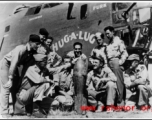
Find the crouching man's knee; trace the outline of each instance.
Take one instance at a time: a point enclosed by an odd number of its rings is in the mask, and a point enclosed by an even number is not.
[[[97,100],[95,100],[92,96],[88,96],[88,101],[89,105],[93,106],[97,106]]]
[[[110,81],[108,82],[107,83],[107,88],[116,88],[116,84],[114,82]]]
[[[68,98],[67,100],[66,98],[66,101],[62,103],[61,108],[62,111],[71,111],[73,109],[74,101],[72,98]]]
[[[59,101],[55,100],[53,101],[51,106],[59,106]]]
[[[59,102],[56,100],[54,100],[51,105],[51,109],[53,110],[57,110],[59,107]]]
[[[137,88],[139,91],[143,91],[145,88],[145,86],[143,85],[138,85]]]

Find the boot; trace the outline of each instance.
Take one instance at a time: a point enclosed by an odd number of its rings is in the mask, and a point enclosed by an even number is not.
[[[41,109],[40,109],[34,113],[33,114],[34,117],[39,118],[47,118],[47,114],[45,110]]]

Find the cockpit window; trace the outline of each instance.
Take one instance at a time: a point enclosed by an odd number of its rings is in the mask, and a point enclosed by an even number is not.
[[[40,12],[41,8],[41,6],[39,6],[35,7],[29,8],[25,16],[37,14]]]
[[[47,3],[49,4],[45,4],[43,8],[43,9],[47,8],[51,8],[61,4],[63,3]]]
[[[43,9],[48,8],[50,8],[49,4],[45,4],[43,8]]]
[[[16,14],[26,9],[30,8],[30,6],[26,5],[23,4],[23,5],[18,6],[14,9],[13,14]]]
[[[34,14],[38,14],[40,12],[41,6],[40,6],[38,7],[37,7],[34,13]]]

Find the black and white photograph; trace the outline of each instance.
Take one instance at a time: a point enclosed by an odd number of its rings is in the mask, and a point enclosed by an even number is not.
[[[0,4],[0,118],[7,119],[17,119],[46,118],[52,119],[56,118],[65,119],[73,118],[82,119],[103,119],[108,118],[112,119],[117,118],[152,118],[152,2],[148,1],[91,1],[1,1]]]

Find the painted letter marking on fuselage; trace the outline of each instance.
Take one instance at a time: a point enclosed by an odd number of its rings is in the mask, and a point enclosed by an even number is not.
[[[90,43],[90,44],[94,44],[95,40],[94,38],[95,34],[93,34],[86,32],[82,33],[84,32],[80,31],[77,33],[72,32],[71,35],[66,35],[60,40],[52,45],[53,51],[57,51],[60,49],[58,48],[63,48],[64,46],[64,45],[73,40],[83,40]],[[79,36],[76,36],[77,35]]]
[[[101,4],[96,6],[93,6],[93,10],[100,9],[107,7],[107,6],[106,2],[105,4]]]

